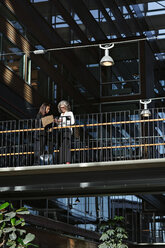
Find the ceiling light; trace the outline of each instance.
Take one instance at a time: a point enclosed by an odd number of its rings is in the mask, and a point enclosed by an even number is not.
[[[77,197],[75,201],[75,203],[79,203],[80,201],[78,197]]]
[[[103,46],[104,45],[99,45],[100,48],[105,50],[105,54],[102,58],[100,62],[100,65],[105,66],[113,66],[114,64],[114,59],[113,61],[112,57],[109,56],[109,49],[113,48],[114,47],[114,43],[110,44],[107,44]]]
[[[141,112],[141,115],[144,117],[148,117],[152,114],[151,113],[149,109],[147,109],[147,104],[151,103],[151,99],[147,100],[144,101],[140,100],[140,103],[143,104],[144,104],[144,108]]]

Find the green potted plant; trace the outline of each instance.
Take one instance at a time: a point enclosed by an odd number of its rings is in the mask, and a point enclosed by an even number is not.
[[[35,235],[31,233],[27,233],[27,231],[21,227],[25,226],[25,222],[21,215],[28,214],[29,214],[29,212],[26,208],[22,208],[15,210],[10,202],[6,202],[2,204],[0,206],[0,247],[20,248],[29,247],[27,246],[32,245],[38,247],[30,242],[35,239]]]
[[[124,227],[124,217],[120,216],[115,216],[114,218],[109,220],[105,222],[102,222],[100,226],[101,236],[100,238],[101,244],[97,247],[102,248],[128,248],[128,247],[124,242],[128,237],[127,238],[127,233]]]

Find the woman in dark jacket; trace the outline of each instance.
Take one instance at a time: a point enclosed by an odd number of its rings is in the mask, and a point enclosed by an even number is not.
[[[41,163],[40,160],[40,156],[44,161],[44,155],[46,158],[46,154],[53,154],[53,135],[51,131],[50,133],[50,129],[52,126],[52,124],[50,124],[46,126],[45,125],[44,130],[41,130],[35,131],[35,135],[34,152],[34,164],[37,165]],[[39,112],[37,113],[35,125],[36,128],[41,128],[43,127],[42,122],[42,118],[47,116],[51,115],[51,110],[50,112],[51,105],[48,103],[43,103],[40,107]],[[51,161],[47,162],[50,163],[50,162]]]

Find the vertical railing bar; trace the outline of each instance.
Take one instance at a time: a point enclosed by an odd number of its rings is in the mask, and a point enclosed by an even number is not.
[[[120,124],[118,125],[119,137],[119,145],[122,146],[122,142],[123,144],[122,139],[122,124]],[[124,149],[119,148],[117,152],[119,155],[119,160],[122,160],[122,154]],[[121,122],[121,112],[119,112],[118,115],[118,120],[117,121]],[[118,158],[117,159],[118,161]]]
[[[136,144],[137,140],[136,142],[136,123],[134,123],[133,126],[133,144]],[[135,148],[134,152],[135,150],[134,155],[134,159],[138,158],[137,157],[137,148]],[[133,120],[136,120],[136,110],[134,110],[133,113]],[[138,137],[139,137],[140,134],[139,133],[139,132],[138,131]],[[139,131],[138,126],[137,128],[137,132],[138,130]],[[138,139],[138,143],[139,142],[139,138]]]
[[[117,125],[115,125],[115,137],[114,135],[115,141],[115,146],[119,145],[118,144],[117,141],[118,143],[117,129]],[[115,149],[115,160],[117,160],[117,155],[118,149]],[[115,113],[115,123],[117,120],[117,113]]]
[[[100,139],[97,139],[97,147],[103,147],[102,138],[102,126],[98,126],[98,138]],[[103,149],[99,149],[101,150],[98,150],[98,160],[99,162],[103,161],[102,153]],[[102,113],[98,113],[100,114],[97,114],[97,122],[100,123],[98,122],[102,123]]]
[[[82,128],[82,136],[83,134],[82,140],[82,144],[81,141],[81,136],[80,138],[81,134],[81,129],[79,126],[78,131],[78,142],[77,140],[78,144],[79,150],[80,151],[76,152],[76,157],[75,155],[76,159],[78,156],[78,160],[80,164],[81,162],[81,155],[82,157],[82,162],[86,162],[85,159],[85,154],[86,154],[84,150],[82,153],[80,149],[84,147],[85,141],[85,128]],[[78,123],[79,124],[81,124],[81,122],[84,124],[84,122],[81,121],[81,116],[79,114]],[[77,147],[76,143],[75,145],[75,149]],[[82,120],[84,120],[83,116],[82,115]]]
[[[25,135],[24,141],[25,139],[25,146],[24,144],[25,148],[25,153],[27,153],[23,156],[26,158],[23,158],[23,161],[25,161],[25,165],[29,164],[28,163],[27,160],[28,162],[28,153],[27,155],[28,149],[28,143],[27,145],[28,139],[28,133],[30,132],[24,132],[24,137]],[[27,124],[23,127],[26,129],[28,129],[28,120],[25,120],[25,124]],[[23,164],[24,166],[24,163]]]
[[[158,130],[160,130],[160,134],[158,131],[158,144],[159,144],[162,142],[161,128],[161,123],[158,124],[158,121],[156,122]],[[161,146],[159,145],[158,148],[159,153],[158,151],[158,157],[161,157]],[[157,115],[159,115],[159,108],[157,108],[156,111],[157,111]]]
[[[132,142],[131,141],[132,137],[131,128],[131,123],[128,123],[128,127],[129,133],[128,141],[129,141],[128,143],[131,147]],[[129,154],[128,158],[131,159],[132,159],[133,150],[134,149],[130,147],[129,149],[128,147],[128,156]],[[128,112],[128,120],[131,120],[131,114],[129,109]]]
[[[11,165],[11,162],[12,158],[11,160],[12,146],[12,133],[9,133],[9,155],[10,153],[8,161],[8,167],[12,166]],[[12,130],[12,121],[9,121],[9,130]]]
[[[153,137],[152,142],[155,143],[156,139],[155,141],[155,137],[157,122],[155,126],[155,124],[154,121],[152,125],[153,127]],[[155,155],[156,149],[155,148],[157,147],[153,146],[152,153],[152,158],[153,158],[157,157]],[[157,115],[157,112],[156,114],[154,109],[153,112],[153,118],[157,117],[155,118],[159,117]]]
[[[107,148],[108,144],[107,146],[108,143],[108,136],[107,138],[108,133],[107,129],[107,125],[105,127],[105,134],[103,134],[104,144]],[[108,161],[108,149],[106,149],[104,155],[105,153],[105,157],[104,161]],[[107,123],[107,113],[105,113],[105,122]]]
[[[94,143],[93,132],[93,125],[91,128],[92,132],[90,133],[92,133],[92,137],[90,138],[92,138],[91,142],[92,146],[92,148],[94,147]],[[94,150],[92,149],[92,162],[94,162]],[[91,121],[92,125],[93,123],[93,114],[91,114],[92,123]]]
[[[163,120],[162,123],[162,127],[163,141],[164,144],[165,140],[165,129],[164,131],[165,127],[164,129],[165,126]],[[163,159],[165,156],[165,146],[163,146]],[[162,107],[162,115],[164,118],[164,112]]]
[[[88,146],[90,149],[91,145],[90,140],[89,131],[88,130],[91,128],[89,127],[88,126],[87,130],[88,144],[87,148]],[[91,154],[91,159],[92,157],[92,151],[91,153],[89,149],[87,152],[88,156],[88,162],[90,162],[90,152]],[[88,113],[87,124],[88,124],[90,119],[90,115]]]
[[[19,130],[18,135],[18,153],[21,153],[20,152],[20,148],[21,134]],[[19,120],[18,124],[18,128],[20,131],[21,127],[21,120]],[[17,166],[19,166],[20,160],[20,155],[18,154],[17,158],[18,157],[17,161],[18,160]]]
[[[124,141],[122,144],[124,144],[125,148],[124,147],[125,155],[125,160],[128,160],[127,149],[126,147],[127,143],[127,137],[125,137],[127,136],[123,137]],[[124,116],[123,120],[126,121],[127,119],[127,112],[125,111],[123,112]],[[125,122],[124,125],[123,124],[124,127],[125,132],[127,129],[127,125]],[[123,156],[124,158],[124,153]],[[130,133],[129,134],[130,136]]]
[[[147,127],[148,135],[148,139],[147,137],[148,141],[147,139],[147,144],[150,144],[150,139],[151,133],[150,126],[150,122],[148,122],[148,129]],[[150,158],[150,147],[148,146],[147,152],[148,150],[147,158]],[[149,116],[148,119],[150,118]],[[152,116],[152,115],[151,114],[151,116]]]
[[[6,149],[5,149],[7,154],[8,150],[7,149],[7,144],[8,134],[6,132],[6,134],[5,137],[6,135],[5,140],[5,145]],[[5,156],[5,167],[7,167],[7,156]],[[8,120],[6,123],[6,128],[7,126],[6,130],[8,130]]]
[[[109,138],[110,140],[111,148],[113,145],[113,138],[112,131],[113,125],[111,125],[109,126],[110,132],[109,131],[110,136]],[[113,161],[113,151],[112,147],[110,151],[111,157],[111,161]],[[110,113],[110,122],[114,121],[113,120],[112,113]]]

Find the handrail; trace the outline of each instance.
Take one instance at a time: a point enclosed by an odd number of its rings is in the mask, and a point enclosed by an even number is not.
[[[100,126],[111,125],[124,124],[141,123],[152,122],[161,121],[165,121],[165,118],[158,118],[160,119],[155,119],[139,120],[126,121],[110,122],[98,123],[90,124],[72,125],[61,127],[52,127],[52,129],[63,129],[68,128],[85,127]],[[0,134],[5,133],[23,132],[37,131],[41,131],[45,129],[43,128],[31,128],[29,129],[24,129],[10,130],[0,131]]]
[[[156,146],[165,146],[165,143],[155,143],[153,144],[145,144],[133,145],[117,146],[110,146],[100,147],[96,147],[86,148],[88,147],[83,148],[79,148],[71,149],[71,151],[82,151],[95,150],[99,150],[104,149],[102,150],[109,149],[125,148],[139,147],[143,147]],[[18,152],[16,153],[8,153],[0,154],[0,158],[2,156],[7,156],[22,155],[34,154],[34,152],[22,152],[18,153]],[[55,150],[52,152],[59,152],[59,150]]]

